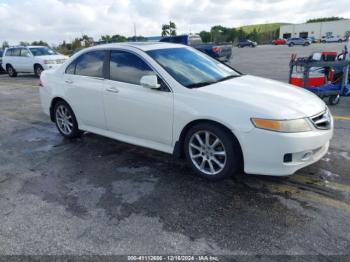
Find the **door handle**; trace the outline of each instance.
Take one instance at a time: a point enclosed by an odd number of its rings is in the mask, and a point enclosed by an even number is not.
[[[65,83],[70,84],[74,83],[73,82],[72,80],[65,80]]]
[[[108,87],[106,90],[106,91],[114,93],[119,93],[119,90],[117,88],[113,87]]]

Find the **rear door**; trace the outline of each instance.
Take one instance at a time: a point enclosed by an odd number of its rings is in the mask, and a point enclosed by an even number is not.
[[[21,70],[21,72],[27,72],[29,73],[34,72],[33,62],[33,58],[32,55],[27,48],[21,48],[20,55],[18,58],[19,62],[19,67]]]
[[[64,75],[64,83],[66,90],[66,95],[74,111],[78,118],[80,125],[84,125],[92,128],[105,129],[106,125],[103,102],[103,92],[105,88],[104,75],[106,55],[106,51],[102,50],[93,51],[87,52],[81,55],[68,66]]]
[[[13,48],[12,52],[11,53],[11,57],[9,62],[14,68],[17,72],[21,72],[20,54],[20,48]]]

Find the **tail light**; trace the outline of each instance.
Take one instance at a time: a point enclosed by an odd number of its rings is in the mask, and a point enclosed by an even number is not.
[[[333,82],[335,73],[335,70],[332,68],[330,68],[328,74],[328,76],[327,77],[329,82]]]
[[[213,52],[215,53],[219,53],[221,50],[221,48],[217,46],[213,46],[212,49]]]

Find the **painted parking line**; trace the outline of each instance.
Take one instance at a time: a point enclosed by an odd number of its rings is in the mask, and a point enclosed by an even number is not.
[[[341,120],[350,121],[350,117],[346,116],[334,116],[332,117],[336,120]]]

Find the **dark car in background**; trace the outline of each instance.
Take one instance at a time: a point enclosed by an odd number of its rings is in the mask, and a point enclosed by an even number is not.
[[[231,58],[232,54],[232,45],[230,44],[207,43],[203,43],[200,36],[198,35],[180,35],[178,36],[173,36],[163,37],[160,41],[160,42],[164,42],[182,44],[190,46],[216,59],[223,61],[227,61]]]
[[[287,44],[290,48],[291,47],[295,45],[298,45],[307,46],[311,44],[311,43],[310,39],[298,38],[289,38],[287,42]]]
[[[239,43],[238,41],[237,47],[241,48],[246,47],[255,47],[257,46],[257,42],[252,41],[247,39],[241,39],[240,41],[239,39]]]

